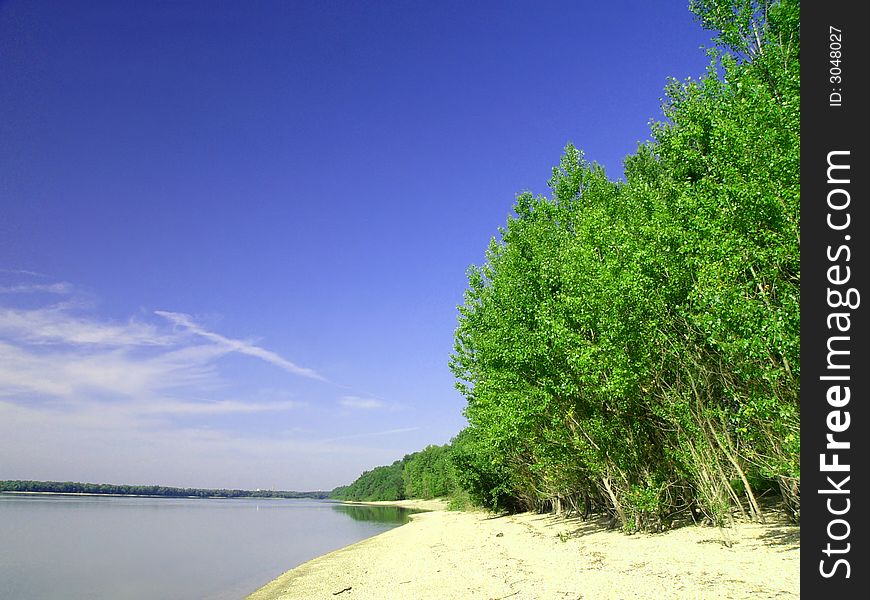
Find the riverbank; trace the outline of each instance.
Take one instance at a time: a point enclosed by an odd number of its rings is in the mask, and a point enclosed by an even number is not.
[[[428,500],[420,499],[408,499],[410,500],[390,501],[369,501],[365,502],[349,501],[342,501],[343,504],[373,506],[393,506],[418,511],[445,511],[448,507],[448,503],[442,499],[432,499]]]
[[[603,520],[586,521],[536,514],[497,516],[483,512],[448,512],[442,502],[436,510],[415,515],[410,523],[302,564],[250,595],[247,600],[284,600],[355,599],[375,600],[572,599],[746,599],[799,597],[800,528],[772,514],[767,524],[737,523],[731,528],[686,527],[659,534],[627,534],[607,529]],[[423,509],[422,504],[413,502],[385,503]]]

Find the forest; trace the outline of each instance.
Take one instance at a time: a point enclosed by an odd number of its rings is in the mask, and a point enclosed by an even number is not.
[[[331,497],[335,499],[356,501],[401,500],[409,498],[429,499],[454,495],[458,490],[450,445],[440,446],[430,445],[422,451],[408,455],[388,466],[381,466],[365,472],[350,485],[337,488],[332,491]]]
[[[800,495],[800,9],[798,0],[695,0],[689,6],[699,24],[715,34],[708,70],[701,79],[666,83],[661,119],[651,124],[651,139],[624,160],[624,180],[612,180],[577,147],[568,144],[549,181],[550,196],[521,193],[514,202],[513,213],[486,250],[483,264],[471,266],[449,366],[466,401],[467,427],[438,452],[442,479],[481,506],[499,510],[606,513],[625,530],[661,530],[687,518],[721,524],[734,513],[762,520],[761,497],[774,494],[798,522]],[[369,472],[334,496],[358,499],[397,499],[444,491],[424,484],[429,463],[411,457]]]

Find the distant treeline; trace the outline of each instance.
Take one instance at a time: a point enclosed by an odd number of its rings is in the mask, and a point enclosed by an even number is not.
[[[438,446],[432,445],[419,452],[408,455],[388,466],[381,466],[365,472],[349,486],[339,487],[332,491],[331,497],[336,499],[358,501],[399,500],[411,498],[429,499],[451,495],[458,489],[458,485],[448,446]]]
[[[449,364],[468,403],[464,411],[469,424],[441,453],[446,481],[463,489],[476,504],[502,510],[604,512],[626,529],[660,529],[691,516],[722,524],[735,511],[759,518],[761,493],[778,492],[796,521],[800,516],[800,4],[797,0],[691,1],[690,6],[700,24],[715,33],[716,45],[705,77],[666,85],[662,121],[652,124],[652,138],[624,161],[625,181],[614,181],[570,144],[550,178],[551,197],[522,193],[515,199],[514,214],[491,242],[482,265],[472,266]],[[396,499],[421,494],[415,484],[427,469],[412,471],[416,454],[367,473],[339,494],[361,499]]]
[[[306,492],[263,490],[256,490],[181,488],[152,485],[124,485],[69,482],[5,480],[0,482],[0,492],[36,492],[66,494],[127,495],[167,497],[232,498],[303,498],[324,499],[329,497],[330,491],[312,491]]]

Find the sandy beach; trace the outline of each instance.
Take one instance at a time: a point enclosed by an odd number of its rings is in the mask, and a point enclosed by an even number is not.
[[[439,501],[413,501],[396,504],[433,511],[415,515],[410,523],[310,561],[292,569],[249,596],[247,600],[390,599],[402,600],[493,599],[684,599],[799,598],[800,529],[772,513],[765,524],[738,522],[727,528],[691,526],[656,534],[626,534],[606,528],[606,522],[537,514],[499,516],[484,512],[451,512]]]

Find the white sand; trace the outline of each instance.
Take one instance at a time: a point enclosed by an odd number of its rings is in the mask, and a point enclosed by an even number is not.
[[[332,599],[346,600],[551,599],[678,599],[799,598],[800,529],[777,518],[775,523],[762,524],[738,523],[729,528],[686,527],[659,534],[628,534],[606,529],[602,520],[586,521],[535,514],[497,516],[482,512],[451,512],[440,510],[416,515],[410,523],[300,565],[249,596],[249,600]],[[400,504],[420,508],[443,508],[443,503],[414,501]]]

